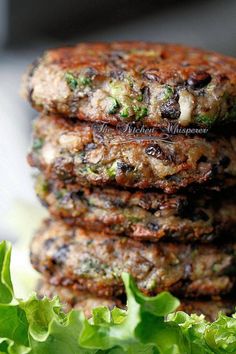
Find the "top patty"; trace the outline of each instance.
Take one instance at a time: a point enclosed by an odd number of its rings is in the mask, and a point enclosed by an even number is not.
[[[36,109],[49,111],[92,121],[103,121],[112,124],[116,124],[121,121],[140,121],[151,126],[165,126],[169,122],[176,122],[183,126],[193,125],[207,127],[217,122],[230,121],[236,118],[236,59],[224,56],[216,53],[174,44],[162,44],[139,42],[116,42],[112,43],[98,43],[80,44],[76,46],[51,50],[45,53],[38,61],[33,64],[25,78],[23,93]]]

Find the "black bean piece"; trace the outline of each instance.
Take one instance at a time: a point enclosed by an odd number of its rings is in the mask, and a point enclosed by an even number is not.
[[[175,182],[176,183],[180,183],[181,180],[180,177],[174,174],[175,175],[167,175],[165,178],[166,180]]]
[[[199,158],[198,163],[204,162],[203,163],[207,162],[207,157],[203,155]]]
[[[163,104],[162,104],[160,108],[162,117],[164,118],[173,119],[177,119],[179,118],[181,113],[180,111],[180,107],[178,102],[174,99],[171,99],[169,100]]]
[[[52,260],[53,262],[53,264],[61,265],[65,263],[69,250],[69,246],[68,245],[64,245],[60,247],[53,256]]]
[[[67,119],[70,124],[75,125],[78,123],[78,118],[74,117],[68,117]]]
[[[34,102],[32,96],[33,98],[33,94],[34,90],[33,88],[29,88],[28,91],[28,99],[31,104],[35,103]]]
[[[85,151],[89,151],[93,150],[97,148],[97,144],[93,143],[90,143],[85,146]]]
[[[212,242],[217,239],[218,236],[216,232],[213,234],[212,233],[205,235],[203,235],[202,240],[202,242],[208,242],[206,243]]]
[[[116,207],[124,208],[126,205],[126,204],[123,200],[119,198],[115,198],[114,202],[113,202]]]
[[[224,82],[228,80],[229,80],[228,76],[224,74],[219,74],[218,73],[217,78],[220,82]]]
[[[186,218],[186,216],[190,213],[188,212],[192,209],[191,208],[190,204],[188,200],[179,200],[177,207],[177,215],[182,218]]]
[[[143,102],[148,105],[150,102],[150,88],[148,87],[143,87],[141,90],[143,98]]]
[[[42,199],[38,196],[39,198],[39,200],[41,204],[43,207],[48,208],[49,206],[49,205],[46,201]]]
[[[190,264],[186,264],[184,267],[184,278],[189,278],[190,274],[191,276],[192,270],[192,266]]]
[[[88,67],[87,69],[86,67],[85,74],[86,76],[91,78],[92,77],[96,76],[97,74],[97,70],[92,67]]]
[[[42,60],[42,57],[37,58],[36,61],[35,59],[31,65],[28,75],[29,78],[33,76],[35,71],[38,67]]]
[[[70,200],[71,196],[71,195],[70,191],[69,193],[67,193],[61,197],[60,203],[66,205],[67,205]]]
[[[131,165],[123,162],[117,162],[117,169],[125,173],[128,172],[132,172],[134,169],[135,168]]]
[[[110,55],[111,58],[115,60],[118,59],[123,59],[124,53],[123,51],[112,51]]]
[[[112,70],[110,73],[110,77],[114,79],[116,79],[122,81],[124,80],[125,76],[124,71],[120,70]]]
[[[151,144],[146,147],[145,152],[147,155],[152,156],[156,158],[159,158],[164,154],[162,150],[158,144]]]
[[[44,246],[46,249],[50,248],[50,247],[54,242],[55,244],[56,238],[50,238],[48,239],[44,242]]]
[[[66,180],[70,179],[73,171],[73,161],[67,161],[70,160],[62,157],[58,157],[60,158],[57,158],[54,165],[55,169],[55,172],[58,178],[62,180]]]
[[[78,191],[76,192],[72,192],[71,195],[72,200],[75,201],[82,198],[80,197],[83,197],[84,193],[83,191]]]
[[[217,164],[213,164],[212,166],[211,173],[212,178],[216,176],[218,173],[218,171],[219,169]]]
[[[189,216],[192,221],[198,221],[200,220],[207,221],[209,220],[209,216],[202,210],[199,210],[197,211],[193,214],[192,215],[190,214]]]
[[[204,71],[198,71],[193,73],[192,73],[188,79],[187,84],[193,89],[199,89],[204,87],[210,83],[212,78],[210,74]]]
[[[225,168],[227,168],[229,166],[230,162],[230,158],[228,156],[224,156],[220,161],[220,165],[224,167]]]
[[[160,82],[160,77],[158,73],[160,71],[157,69],[150,69],[148,70],[143,73],[143,77],[148,80],[154,82],[152,81]]]
[[[28,94],[28,98],[31,104],[32,102],[33,104],[33,100],[32,98],[34,90],[32,86],[31,87],[31,83],[30,81],[31,77],[33,77],[35,71],[38,67],[41,61],[41,58],[37,59],[32,63],[30,70],[28,74],[28,89],[27,87]]]
[[[158,224],[153,222],[149,222],[147,225],[148,229],[152,231],[158,231],[160,227],[159,226]]]
[[[223,272],[225,275],[230,275],[228,276],[232,275],[230,276],[235,276],[236,268],[236,263],[234,260],[234,264],[232,264],[226,267]]]
[[[175,157],[173,153],[169,150],[167,149],[166,151],[162,150],[162,149],[159,145],[155,143],[156,144],[151,144],[147,146],[145,150],[146,154],[160,160],[166,161],[175,162]]]

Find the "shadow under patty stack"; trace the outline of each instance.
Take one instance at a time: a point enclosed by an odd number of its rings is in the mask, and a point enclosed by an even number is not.
[[[236,119],[236,60],[216,53],[172,44],[159,44],[139,42],[113,43],[80,44],[74,47],[50,50],[31,66],[24,80],[23,94],[40,113],[33,126],[33,145],[28,157],[29,164],[39,170],[35,187],[37,195],[50,212],[50,219],[45,221],[34,237],[31,247],[31,259],[33,266],[43,275],[38,290],[39,294],[51,296],[58,294],[68,310],[72,307],[83,308],[88,316],[95,305],[125,306],[125,295],[121,276],[122,272],[130,272],[142,292],[151,296],[166,290],[181,298],[181,309],[190,313],[204,313],[208,319],[214,319],[219,311],[230,313],[234,308],[233,294],[236,280],[236,245],[235,241],[236,221],[236,139],[232,122]]]

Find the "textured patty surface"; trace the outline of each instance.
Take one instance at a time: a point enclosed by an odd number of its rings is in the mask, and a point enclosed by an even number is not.
[[[172,193],[181,188],[194,184],[201,184],[230,177],[236,179],[236,138],[232,136],[223,136],[213,135],[203,136],[167,135],[156,131],[147,137],[144,133],[140,134],[131,133],[127,134],[114,128],[101,125],[90,125],[79,122],[70,121],[54,116],[42,116],[34,122],[34,134],[32,150],[28,159],[31,165],[37,167],[43,171],[47,178],[62,180],[66,183],[78,183],[82,185],[115,185],[142,188],[157,187],[168,193]]]
[[[109,234],[125,235],[142,240],[158,241],[159,239],[181,241],[181,242],[192,241],[211,242],[216,238],[227,235],[229,242],[236,233],[236,198],[235,189],[222,193],[215,192],[210,194],[197,195],[189,194],[183,194],[169,195],[164,193],[121,190],[110,188],[101,189],[97,187],[87,188],[64,184],[46,180],[43,175],[39,175],[36,182],[35,189],[43,205],[47,207],[52,215],[57,219],[63,219],[66,223],[97,231],[103,231]]]
[[[84,311],[86,316],[90,318],[93,307],[103,306],[107,306],[112,309],[115,306],[124,308],[124,304],[120,300],[114,299],[100,298],[86,292],[82,291],[77,291],[72,288],[68,287],[56,286],[52,285],[45,281],[42,281],[40,285],[38,292],[39,296],[46,296],[52,299],[54,296],[58,296],[64,305],[64,308],[67,312],[73,308]],[[180,307],[176,310],[188,312],[186,313],[190,314],[195,313],[199,315],[204,314],[207,320],[212,321],[216,319],[219,312],[222,312],[228,315],[233,314],[236,302],[229,300],[221,300],[221,299],[205,301],[203,300],[192,300],[182,299]]]
[[[48,51],[37,61],[33,64],[26,76],[23,91],[24,96],[28,98],[36,109],[43,110],[92,121],[102,121],[114,124],[125,121],[140,121],[151,126],[164,126],[169,122],[176,122],[183,126],[194,124],[198,126],[210,126],[216,122],[231,121],[236,118],[236,59],[224,56],[216,53],[174,44],[161,44],[137,42],[129,43],[98,43],[80,44],[74,47],[56,49]]]
[[[81,310],[83,310],[86,316],[90,317],[92,313],[92,309],[96,307],[102,306],[106,306],[111,309],[116,306],[120,307],[124,306],[120,300],[116,298],[111,299],[103,297],[97,297],[96,295],[83,291],[75,290],[70,287],[54,286],[50,284],[47,281],[43,280],[38,284],[37,294],[41,297],[48,296],[46,297],[52,298],[58,295],[63,305],[64,310],[68,311],[74,308]]]
[[[99,296],[115,296],[124,292],[121,276],[122,272],[128,272],[134,277],[140,290],[147,294],[155,294],[164,290],[168,290],[178,295],[189,297],[226,294],[233,288],[235,281],[235,265],[236,257],[235,252],[236,244],[229,244],[218,247],[211,245],[200,245],[165,243],[143,243],[126,238],[108,236],[104,234],[95,232],[87,232],[81,229],[67,226],[60,221],[56,222],[48,221],[38,232],[32,241],[31,250],[31,261],[36,270],[44,274],[52,284],[65,286],[70,285],[80,290],[87,290]]]
[[[185,300],[181,300],[181,305],[178,310],[183,311],[189,314],[195,314],[199,315],[203,314],[208,321],[215,321],[218,317],[219,312],[221,312],[227,315],[232,315],[235,311],[235,307],[236,303],[234,299],[233,301],[227,300],[213,300],[209,301],[193,300],[189,300],[183,299]]]

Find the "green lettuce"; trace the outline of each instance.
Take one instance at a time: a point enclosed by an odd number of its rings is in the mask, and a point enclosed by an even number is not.
[[[6,353],[13,354],[103,354],[211,354],[236,353],[236,315],[231,317],[220,314],[217,320],[212,323],[205,321],[204,316],[188,315],[183,312],[175,312],[179,305],[179,301],[168,292],[164,292],[154,297],[147,297],[140,293],[130,275],[123,273],[123,279],[127,296],[127,310],[116,308],[110,310],[106,307],[95,308],[90,319],[86,319],[82,311],[73,310],[67,314],[63,312],[62,307],[58,298],[50,299],[46,298],[38,299],[36,294],[32,294],[29,299],[25,300],[15,298],[10,273],[11,246],[6,242],[1,242],[0,247],[0,354]]]

